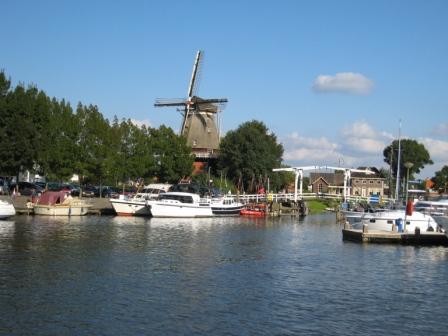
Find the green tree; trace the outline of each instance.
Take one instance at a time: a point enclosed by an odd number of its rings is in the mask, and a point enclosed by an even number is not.
[[[114,161],[110,159],[113,148],[111,146],[112,141],[111,138],[110,126],[108,122],[99,111],[95,105],[85,106],[78,104],[76,115],[79,121],[80,132],[78,142],[79,149],[78,154],[79,155],[76,159],[77,163],[75,169],[79,176],[101,184],[109,180],[113,180],[113,174],[111,165]]]
[[[62,181],[68,180],[73,174],[76,169],[78,157],[78,142],[80,131],[79,121],[72,109],[70,105],[63,100],[59,103],[54,97],[49,105],[48,123],[42,131],[43,137],[42,141],[43,145],[38,156],[38,164],[42,174],[51,180]]]
[[[186,139],[175,134],[172,129],[163,125],[156,129],[150,129],[149,134],[151,141],[151,145],[153,152],[153,156],[155,160],[153,175],[158,177],[161,182],[177,183],[182,178],[192,174],[194,158],[191,152],[191,148],[186,143]]]
[[[434,184],[435,189],[445,193],[447,192],[448,184],[448,166],[446,165],[440,170],[435,172],[435,176],[431,179]]]
[[[155,159],[153,153],[152,144],[150,140],[149,130],[145,126],[139,127],[135,125],[129,120],[122,120],[120,123],[116,117],[111,130],[113,134],[112,139],[114,150],[112,153],[114,173],[118,180],[124,181],[130,179],[135,180],[141,177],[151,177],[155,169]]]
[[[42,145],[41,131],[44,126],[46,119],[46,97],[44,93],[31,86],[26,89],[22,84],[18,85],[14,90],[8,92],[7,88],[9,85],[3,74],[0,78],[2,95],[0,106],[2,106],[0,126],[1,139],[0,144],[5,150],[0,151],[0,170],[7,175],[18,175],[20,171],[29,170],[33,170],[37,157],[39,151]]]
[[[11,143],[9,138],[8,140],[8,130],[9,126],[8,122],[10,118],[9,112],[10,113],[9,109],[7,105],[7,98],[10,91],[11,82],[6,76],[4,72],[0,70],[0,146],[3,150],[0,151],[0,175],[10,175],[10,168],[8,165],[9,157],[8,159],[9,153],[6,149],[10,149]]]
[[[414,174],[418,174],[427,164],[434,164],[430,157],[429,153],[422,143],[421,144],[414,140],[410,139],[403,139],[401,142],[401,151],[400,166],[399,168],[401,177],[406,176],[407,172],[407,168],[403,165],[407,162],[410,162],[414,165],[409,170],[409,178],[413,179]],[[394,140],[392,143],[383,150],[384,160],[387,163],[391,166],[393,174],[396,176],[397,172],[398,156],[398,140]]]
[[[275,134],[269,132],[265,124],[259,121],[255,120],[241,124],[237,130],[229,131],[222,140],[220,146],[220,152],[218,160],[218,169],[224,171],[233,182],[239,186],[250,192],[254,192],[258,184],[265,183],[269,177],[274,189],[279,187],[280,174],[271,172],[273,168],[280,167],[283,153],[283,146],[277,143],[277,139]]]

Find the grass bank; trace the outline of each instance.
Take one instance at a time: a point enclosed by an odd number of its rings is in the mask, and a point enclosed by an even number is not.
[[[309,214],[316,214],[321,213],[326,211],[326,208],[335,208],[338,204],[339,203],[333,200],[310,200],[306,202],[309,212]]]

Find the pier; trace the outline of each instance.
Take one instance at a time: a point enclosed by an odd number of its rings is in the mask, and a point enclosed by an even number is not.
[[[368,230],[368,225],[364,225],[363,230],[356,229],[352,229],[348,223],[346,223],[342,231],[343,240],[361,243],[391,244],[414,245],[435,245],[448,246],[448,238],[445,233],[435,232],[421,232],[417,230],[413,233],[406,232],[400,233],[402,232],[374,231]]]

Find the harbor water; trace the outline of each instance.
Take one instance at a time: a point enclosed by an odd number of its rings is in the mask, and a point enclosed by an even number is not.
[[[0,335],[358,335],[448,335],[448,248],[363,244],[344,242],[341,235],[341,225],[336,223],[334,213],[296,218],[258,218],[158,219],[87,216],[75,218],[59,218],[23,216],[0,222]]]

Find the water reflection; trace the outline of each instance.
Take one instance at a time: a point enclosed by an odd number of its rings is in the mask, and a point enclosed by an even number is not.
[[[383,245],[367,245],[343,242],[340,225],[335,223],[334,214],[300,218],[223,218],[182,219],[125,217],[74,217],[70,218],[17,216],[13,221],[0,221],[0,287],[5,298],[2,307],[3,324],[0,331],[5,334],[97,334],[118,335],[153,334],[326,334],[339,335],[356,334],[361,328],[366,335],[386,334],[442,335],[446,328],[445,320],[433,316],[443,316],[448,307],[444,295],[448,289],[447,249],[442,247],[422,247]]]

